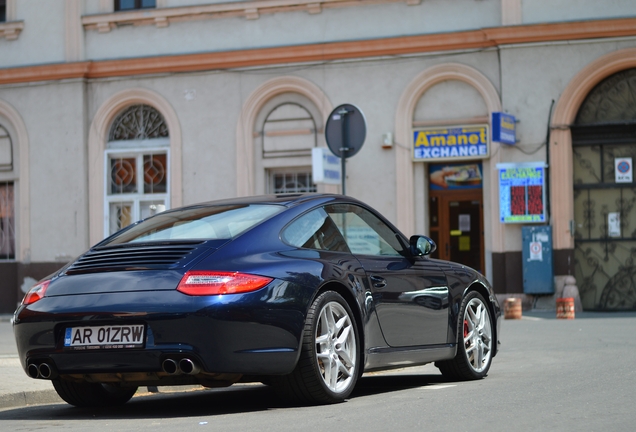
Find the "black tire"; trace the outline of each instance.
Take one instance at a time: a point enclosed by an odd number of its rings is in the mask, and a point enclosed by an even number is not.
[[[462,302],[458,322],[458,343],[456,356],[452,360],[440,361],[435,363],[446,379],[460,381],[481,379],[487,375],[492,361],[493,339],[493,327],[491,315],[488,305],[477,291],[470,291]]]
[[[81,382],[77,382],[61,379],[56,379],[51,381],[56,391],[61,398],[68,403],[77,407],[109,407],[123,405],[131,399],[137,390],[137,387],[122,387],[108,384]]]
[[[326,291],[316,298],[309,309],[303,333],[302,347],[299,360],[293,372],[289,375],[273,378],[272,383],[280,397],[292,403],[309,404],[325,404],[342,402],[350,395],[356,383],[360,371],[359,336],[356,321],[346,301],[335,291]]]

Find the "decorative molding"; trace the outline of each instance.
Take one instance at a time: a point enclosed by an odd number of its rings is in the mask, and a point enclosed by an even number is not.
[[[0,115],[4,116],[10,123],[16,135],[13,140],[14,148],[14,152],[18,152],[18,164],[17,175],[17,180],[15,181],[17,192],[17,211],[15,215],[16,225],[16,259],[24,263],[30,263],[30,257],[31,222],[30,215],[30,174],[29,143],[26,125],[18,112],[10,105],[0,99]]]
[[[8,40],[17,40],[21,32],[24,28],[24,21],[10,21],[8,22],[0,23],[0,37],[3,37]]]
[[[333,109],[331,102],[320,88],[308,80],[291,76],[285,76],[272,79],[264,83],[251,93],[243,105],[237,124],[236,137],[237,135],[236,156],[237,170],[236,174],[237,190],[237,196],[247,196],[255,194],[254,165],[255,146],[254,127],[256,119],[264,105],[271,99],[280,94],[290,92],[300,94],[308,98],[320,111],[325,120]]]
[[[98,78],[163,73],[188,72],[309,62],[423,53],[495,47],[499,45],[613,37],[636,36],[636,18],[505,27],[451,33],[410,36],[392,38],[283,47],[152,57],[32,66],[0,69],[0,84],[19,83],[74,78]]]
[[[89,204],[89,243],[94,244],[103,239],[104,235],[104,177],[104,152],[110,127],[116,116],[125,108],[131,105],[146,104],[156,108],[163,116],[168,126],[170,143],[170,207],[178,207],[182,205],[182,138],[181,127],[175,111],[168,101],[158,94],[150,90],[138,88],[131,88],[116,93],[103,103],[96,113],[91,124],[88,140]]]
[[[553,249],[574,249],[574,239],[570,232],[569,221],[574,219],[573,205],[573,192],[572,137],[568,126],[573,123],[579,110],[585,99],[595,86],[604,79],[620,71],[631,68],[636,68],[636,48],[630,48],[616,51],[601,57],[584,67],[568,84],[557,101],[551,121],[550,153],[552,165],[559,166],[559,170],[552,170],[550,175],[551,201],[551,223],[553,227]]]
[[[255,0],[253,1],[239,1],[205,5],[150,9],[105,13],[93,15],[87,15],[82,18],[82,23],[87,30],[97,30],[101,33],[109,31],[119,25],[155,25],[159,27],[167,27],[169,22],[176,21],[186,21],[217,18],[237,17],[242,16],[249,20],[258,19],[261,14],[266,14],[304,10],[311,14],[316,14],[321,12],[323,8],[333,8],[405,2],[409,5],[419,4],[422,0]]]

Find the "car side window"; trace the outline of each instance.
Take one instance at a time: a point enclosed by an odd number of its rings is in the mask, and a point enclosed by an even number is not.
[[[339,204],[326,207],[326,211],[333,221],[344,238],[349,248],[353,254],[384,256],[398,256],[402,255],[403,248],[398,240],[394,231],[380,219],[366,209],[358,206],[346,204]]]
[[[281,237],[283,241],[292,246],[320,250],[324,250],[340,252],[350,252],[345,241],[338,228],[327,214],[324,209],[320,208],[309,212],[295,220],[284,229]]]

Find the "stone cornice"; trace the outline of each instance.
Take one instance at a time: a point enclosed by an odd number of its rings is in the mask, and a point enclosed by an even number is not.
[[[300,11],[305,11],[311,14],[316,14],[321,12],[323,8],[347,7],[374,4],[404,2],[410,5],[418,5],[422,0],[257,0],[251,1],[231,2],[197,6],[149,9],[101,14],[82,16],[82,23],[86,30],[96,30],[102,33],[108,32],[120,25],[155,25],[159,27],[167,27],[170,22],[241,16],[250,20],[259,18],[261,14]]]
[[[100,78],[149,74],[202,71],[296,63],[373,57],[495,47],[502,45],[616,37],[636,36],[636,18],[621,19],[489,28],[471,31],[346,42],[339,42],[294,46],[179,55],[115,60],[91,61],[0,69],[0,84],[18,83],[76,78]]]
[[[3,37],[8,40],[14,40],[18,38],[20,33],[24,28],[24,21],[11,21],[7,22],[0,23],[0,37]]]

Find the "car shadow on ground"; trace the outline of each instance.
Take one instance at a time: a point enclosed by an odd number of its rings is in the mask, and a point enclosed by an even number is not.
[[[138,395],[123,406],[106,408],[76,408],[64,403],[32,406],[5,410],[0,413],[0,420],[36,420],[137,419],[148,419],[211,416],[262,411],[276,409],[296,408],[303,405],[289,403],[280,399],[270,386],[259,385],[238,385],[221,389],[201,389],[168,393],[150,393]],[[441,375],[423,374],[400,374],[363,376],[358,382],[351,396],[352,399],[405,390],[413,388],[436,385],[446,382]]]

